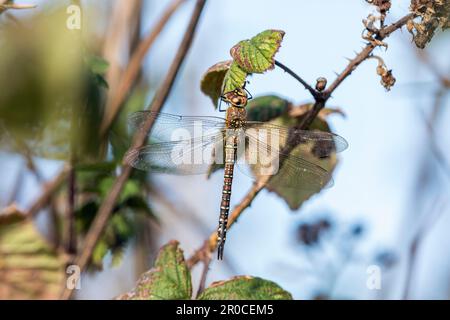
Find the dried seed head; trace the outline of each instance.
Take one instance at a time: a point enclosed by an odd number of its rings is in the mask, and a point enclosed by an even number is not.
[[[389,91],[396,81],[395,77],[392,74],[392,70],[387,70],[381,77],[381,84]]]
[[[316,84],[316,90],[318,90],[320,92],[324,90],[327,84],[327,79],[323,77],[319,77],[318,79],[317,77]]]

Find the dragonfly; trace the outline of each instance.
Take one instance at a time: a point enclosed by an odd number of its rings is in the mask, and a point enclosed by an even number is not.
[[[217,237],[217,259],[222,260],[226,237],[234,171],[236,166],[244,174],[256,179],[266,176],[277,176],[277,182],[286,188],[319,190],[332,184],[331,173],[317,164],[310,161],[294,151],[295,146],[304,145],[312,146],[311,150],[319,158],[325,158],[334,153],[343,151],[348,146],[345,139],[333,133],[313,130],[302,130],[298,128],[280,125],[269,122],[249,121],[246,115],[246,106],[251,96],[244,86],[223,94],[220,99],[227,105],[225,118],[212,116],[184,116],[148,111],[139,111],[129,115],[128,122],[132,130],[144,130],[144,124],[150,117],[155,119],[154,125],[148,137],[148,143],[141,147],[129,150],[125,156],[125,161],[134,168],[147,171],[182,175],[203,174],[210,172],[212,166],[223,167],[224,172]]]

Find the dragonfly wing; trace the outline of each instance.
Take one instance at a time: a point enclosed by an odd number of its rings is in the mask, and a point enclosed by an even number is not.
[[[241,172],[254,178],[258,178],[264,176],[272,176],[271,182],[283,187],[307,190],[319,190],[322,188],[331,186],[333,183],[330,172],[321,166],[309,160],[311,156],[307,160],[302,156],[306,156],[307,151],[301,149],[305,146],[298,146],[290,152],[283,150],[278,143],[268,143],[260,138],[259,135],[255,135],[250,131],[246,131],[245,136],[245,148],[237,148],[244,151],[238,154],[237,166]]]
[[[250,129],[253,131],[257,131],[259,135],[278,136],[280,141],[285,144],[286,140],[295,145],[304,144],[312,144],[312,150],[317,157],[322,158],[329,156],[335,153],[341,152],[348,148],[348,143],[344,138],[336,134],[328,132],[315,130],[303,130],[291,127],[283,126],[265,122],[249,121],[246,125],[246,129]]]
[[[223,157],[221,149],[221,142],[223,138],[222,132],[196,138],[174,141],[152,143],[142,147],[130,150],[125,157],[125,162],[135,168],[146,171],[184,175],[191,175],[207,173],[210,167],[212,162],[223,162]]]
[[[141,130],[145,130],[144,125],[150,118],[155,117],[155,121],[149,136],[151,142],[158,142],[188,139],[187,138],[188,136],[192,138],[210,134],[225,127],[225,119],[217,117],[199,116],[182,116],[164,113],[157,113],[150,111],[139,111],[130,115],[128,119],[128,124],[131,131]]]

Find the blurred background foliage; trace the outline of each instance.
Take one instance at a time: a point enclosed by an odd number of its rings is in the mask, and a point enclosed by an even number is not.
[[[423,12],[423,18],[410,28],[417,46],[424,46],[435,36],[427,55],[418,54],[405,38],[389,37],[388,61],[400,83],[393,87],[393,95],[387,96],[370,62],[338,93],[334,102],[341,107],[328,107],[321,112],[311,127],[328,131],[336,127],[350,142],[349,154],[344,157],[320,160],[322,165],[337,172],[338,186],[315,197],[280,189],[275,183],[268,189],[278,195],[262,194],[227,244],[230,254],[221,266],[214,262],[208,282],[239,274],[263,276],[275,281],[299,299],[420,297],[449,298],[450,292],[449,256],[440,260],[443,271],[437,275],[417,273],[428,257],[443,254],[429,249],[430,255],[416,255],[420,242],[437,217],[445,225],[448,214],[446,174],[433,158],[448,159],[448,130],[442,129],[443,119],[448,119],[448,64],[449,34],[438,29],[448,27],[448,11],[439,6],[439,26],[429,19],[429,11]],[[169,1],[41,1],[30,2],[38,8],[0,10],[0,163],[2,170],[0,228],[0,298],[57,298],[64,283],[64,266],[73,259],[73,252],[65,251],[67,223],[72,214],[76,233],[76,248],[80,249],[97,211],[117,176],[123,156],[132,141],[126,122],[127,114],[146,107],[168,66],[193,3],[187,0],[174,16],[143,62],[119,106],[119,112],[105,134],[100,133],[104,116],[111,113],[122,77],[139,44],[153,27]],[[78,297],[83,298],[109,298],[129,290],[142,272],[150,268],[159,246],[171,238],[178,239],[186,252],[192,252],[215,226],[220,193],[220,175],[212,175],[209,181],[191,178],[161,178],[134,171],[121,194],[105,230],[95,249]],[[256,12],[246,18],[227,12],[239,2],[210,1],[192,52],[168,102],[168,113],[214,115],[209,98],[200,94],[200,80],[207,68],[227,57],[229,48],[237,42],[272,26],[285,30],[290,39],[282,48],[281,59],[290,60],[308,79],[314,79],[326,70],[332,79],[331,69],[345,66],[340,59],[360,44],[361,19],[374,9],[363,1],[355,0],[344,5],[325,0],[322,5],[301,3],[280,6],[270,15],[254,1],[242,5]],[[303,89],[289,82],[286,75],[274,71],[274,75],[251,78],[250,90],[258,97],[249,103],[249,119],[287,124],[300,121],[311,105]],[[37,212],[30,213],[32,207],[66,163],[74,176],[76,196],[74,209],[69,207],[70,184],[65,176]],[[424,141],[416,153],[404,156],[397,170],[386,168],[393,158],[384,161],[376,144],[401,153],[404,141]],[[366,268],[371,265],[381,266],[385,286],[382,291],[370,292],[366,287]],[[66,27],[68,6],[74,4],[82,7],[82,29],[72,31]],[[434,295],[420,286],[403,288],[405,281],[410,283],[415,279],[422,283],[434,280]],[[329,40],[330,44],[317,43],[317,34],[328,35],[341,26],[344,34]],[[393,7],[393,16],[400,17],[409,11],[410,0]],[[236,200],[245,194],[249,181],[236,184]],[[402,172],[406,162],[415,164],[406,181]],[[399,96],[413,97],[414,101],[398,103]],[[418,135],[402,134],[406,124]],[[291,216],[286,213],[301,208],[302,214]],[[350,119],[341,125],[343,110]],[[199,274],[193,271],[193,283],[198,282]],[[443,145],[436,156],[435,143]],[[314,22],[318,29],[305,31]],[[449,238],[441,235],[438,239],[447,243]],[[406,203],[400,207],[392,198]],[[0,5],[16,3],[0,0]],[[369,219],[368,211],[378,215]],[[415,105],[422,113],[412,111]],[[395,225],[394,218],[404,222]]]

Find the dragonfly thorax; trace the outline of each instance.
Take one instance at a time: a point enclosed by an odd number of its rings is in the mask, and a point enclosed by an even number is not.
[[[246,93],[245,89],[241,88],[236,88],[236,89],[223,94],[222,98],[225,102],[230,104],[235,107],[239,107],[242,108],[246,106],[248,101],[247,93]]]
[[[245,108],[232,106],[227,109],[227,117],[226,115],[227,123],[227,127],[229,128],[236,129],[241,128],[245,125],[246,117],[246,112]]]

